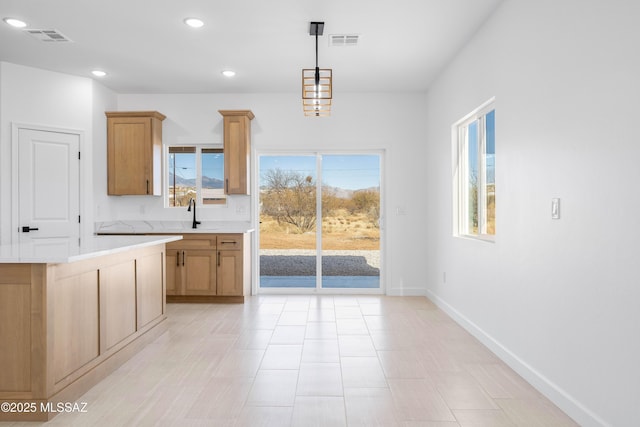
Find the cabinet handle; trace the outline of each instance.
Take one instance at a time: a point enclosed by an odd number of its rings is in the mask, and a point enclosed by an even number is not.
[[[149,181],[147,178],[146,183],[146,194],[149,194]]]
[[[221,244],[234,244],[237,242],[235,241],[221,241]]]
[[[217,265],[220,266],[220,251],[218,251],[217,254]]]
[[[183,257],[182,262],[182,266],[186,265],[185,264],[185,251],[182,252]]]
[[[180,251],[177,251],[176,260],[177,260],[176,263],[177,267],[181,266],[180,265]]]
[[[229,179],[227,179],[229,178],[225,179],[225,193],[229,194]]]

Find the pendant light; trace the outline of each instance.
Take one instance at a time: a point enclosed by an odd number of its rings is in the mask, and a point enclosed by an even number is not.
[[[323,36],[324,22],[310,22],[310,36],[315,36],[315,43],[316,65],[315,69],[302,69],[302,93],[303,109],[305,116],[329,116],[331,111],[332,91],[332,69],[320,69],[318,65],[318,36]]]

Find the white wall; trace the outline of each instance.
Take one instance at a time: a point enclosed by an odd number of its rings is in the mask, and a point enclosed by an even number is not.
[[[582,425],[640,426],[640,270],[638,266],[638,243],[640,239],[640,199],[637,195],[640,178],[640,145],[637,118],[640,95],[640,57],[638,53],[640,2],[634,1],[563,0],[522,1],[506,0],[472,41],[444,71],[427,96],[427,164],[429,205],[427,251],[428,295],[458,319]],[[451,124],[492,96],[496,96],[496,136],[497,235],[495,244],[452,237]],[[549,208],[553,197],[561,198],[561,220],[552,220]]]
[[[11,127],[13,123],[35,125],[81,131],[84,135],[83,149],[91,143],[92,125],[92,80],[13,64],[0,61],[0,243],[7,243],[11,242],[12,185]],[[90,186],[84,191],[82,211],[87,212],[93,211],[87,206],[91,206]],[[91,169],[85,166],[83,181],[90,179]],[[87,218],[85,225],[91,222],[89,229],[93,226],[91,218]]]
[[[93,221],[108,221],[122,219],[189,219],[187,212],[179,209],[165,209],[161,197],[128,197],[106,196],[106,119],[103,112],[113,110],[157,110],[168,116],[163,125],[164,144],[187,140],[222,141],[222,117],[217,112],[221,109],[251,109],[257,117],[252,122],[253,150],[385,150],[385,173],[386,209],[385,214],[387,259],[385,264],[388,294],[424,294],[422,239],[415,239],[423,232],[426,198],[414,190],[424,185],[424,165],[426,148],[423,141],[426,104],[423,94],[337,94],[331,118],[305,118],[302,114],[299,94],[278,94],[118,95],[92,80],[9,63],[0,62],[0,243],[11,242],[11,190],[12,186],[11,141],[11,124],[15,122],[82,131],[84,135],[82,169],[82,210],[84,231],[92,231]],[[227,207],[202,208],[198,211],[201,220],[250,220],[253,200],[248,196],[232,196]],[[407,213],[403,216],[395,216],[398,207]]]
[[[422,233],[426,208],[426,197],[415,190],[424,185],[424,165],[426,149],[424,145],[425,94],[355,94],[339,93],[335,95],[332,116],[328,118],[303,117],[300,94],[260,94],[141,95],[118,95],[118,110],[156,110],[168,116],[163,123],[163,142],[168,145],[181,140],[209,140],[222,143],[222,117],[217,111],[224,109],[251,109],[255,115],[252,125],[252,152],[270,150],[380,150],[385,150],[385,167],[387,259],[387,290],[393,294],[424,294],[424,280],[422,242],[415,235]],[[184,209],[165,209],[161,198],[145,197],[106,197],[106,173],[96,177],[94,191],[99,199],[98,221],[112,219],[174,219],[189,220],[190,214]],[[198,208],[200,220],[250,220],[251,196],[232,196],[227,207]],[[395,215],[397,206],[402,206],[408,215],[400,217]],[[238,213],[236,208],[242,208],[245,213]]]

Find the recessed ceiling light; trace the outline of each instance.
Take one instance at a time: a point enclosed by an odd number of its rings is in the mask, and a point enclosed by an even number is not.
[[[205,23],[201,20],[197,18],[186,18],[185,20],[184,18],[184,23],[189,26],[193,28],[199,28],[203,26],[204,24]]]
[[[17,28],[23,28],[27,26],[27,24],[25,22],[18,19],[12,18],[3,18],[4,22],[7,23],[7,24]]]
[[[91,72],[94,76],[99,77],[104,77],[108,74],[107,73],[101,70],[94,70]]]
[[[236,73],[234,71],[230,70],[225,70],[221,73],[226,77],[231,77],[235,76]]]

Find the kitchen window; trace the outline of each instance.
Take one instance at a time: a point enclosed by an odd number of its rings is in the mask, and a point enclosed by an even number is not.
[[[167,198],[166,202],[168,207],[188,206],[189,200],[193,198],[199,205],[217,205],[226,203],[226,196],[224,192],[224,156],[223,149],[197,145],[195,146],[168,146],[167,167]]]
[[[492,241],[496,232],[496,213],[495,146],[495,110],[494,99],[491,99],[453,125],[454,181],[454,235],[458,236],[471,237]]]

